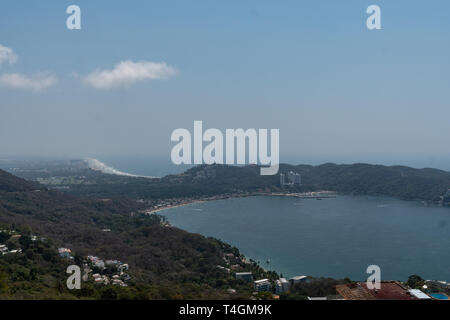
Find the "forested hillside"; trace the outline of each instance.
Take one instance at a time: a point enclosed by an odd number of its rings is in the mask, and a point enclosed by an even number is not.
[[[218,265],[226,266],[224,259],[225,253],[233,253],[235,257],[240,257],[238,250],[218,240],[190,233],[166,225],[161,216],[138,214],[139,206],[136,202],[125,198],[109,199],[83,199],[45,188],[35,189],[35,185],[1,171],[0,184],[3,188],[0,192],[0,225],[2,230],[19,230],[22,236],[20,242],[34,234],[46,240],[41,243],[19,242],[11,236],[1,240],[11,248],[20,248],[22,252],[0,256],[0,294],[2,298],[46,298],[50,297],[87,298],[102,298],[105,289],[93,286],[89,292],[70,292],[65,288],[66,264],[57,256],[56,247],[68,247],[74,252],[77,262],[88,255],[93,255],[125,261],[129,264],[133,280],[130,287],[109,289],[112,298],[126,297],[131,298],[249,298],[251,294],[251,286],[234,279],[231,274],[219,269]],[[253,270],[254,275],[265,272],[255,264],[245,264],[238,258],[239,270]],[[232,296],[226,290],[232,287],[238,292]]]
[[[203,196],[209,196],[228,193],[281,191],[279,180],[279,175],[269,176],[261,176],[259,166],[253,166],[242,167],[219,165],[201,165],[193,168],[180,175],[169,175],[160,179],[135,178],[105,174],[85,168],[76,170],[72,168],[65,170],[61,168],[52,176],[51,168],[40,181],[48,187],[64,188],[65,192],[88,197],[116,197],[125,195],[134,199],[156,199]],[[449,203],[442,198],[450,187],[450,172],[434,169],[418,169],[402,166],[389,166],[362,164],[340,165],[330,163],[318,166],[304,165],[280,165],[280,172],[294,171],[300,173],[302,177],[302,186],[286,189],[290,191],[311,191],[326,190],[335,191],[343,194],[364,195],[379,195],[408,200],[420,200],[443,204]],[[24,177],[38,179],[37,173],[26,173]]]

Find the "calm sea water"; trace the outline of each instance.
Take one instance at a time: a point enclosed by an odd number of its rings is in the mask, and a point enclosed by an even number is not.
[[[239,248],[243,254],[261,263],[264,268],[277,271],[288,277],[299,275],[324,276],[338,278],[349,277],[354,280],[363,280],[367,278],[366,271],[367,266],[374,264],[381,266],[383,280],[406,280],[409,275],[418,274],[427,279],[450,280],[450,209],[430,207],[414,202],[408,202],[387,198],[339,196],[336,198],[323,200],[268,197],[253,197],[215,201],[170,209],[162,212],[174,226],[192,232],[221,239]]]

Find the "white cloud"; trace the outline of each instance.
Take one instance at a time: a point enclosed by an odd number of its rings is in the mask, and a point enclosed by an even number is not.
[[[58,80],[55,76],[47,73],[38,73],[34,75],[30,76],[18,73],[6,73],[0,75],[0,86],[13,89],[27,89],[35,91],[40,91],[50,87],[56,84]],[[0,44],[0,66],[4,63],[13,64],[19,59],[15,54],[12,49],[7,47]]]
[[[14,53],[12,49],[7,47],[0,44],[0,65],[5,62],[7,62],[10,64],[14,64],[17,60],[18,59],[16,55]]]
[[[4,87],[15,89],[30,89],[34,91],[38,91],[43,90],[52,86],[56,84],[58,80],[55,76],[43,73],[30,76],[25,75],[17,73],[12,73],[8,74],[4,74],[0,75],[0,85]]]
[[[136,82],[149,79],[156,80],[169,78],[177,73],[177,70],[163,62],[159,63],[155,62],[135,62],[127,60],[129,61],[123,61],[118,64],[111,70],[104,70],[92,72],[83,79],[85,83],[95,88],[102,89],[107,89],[129,85]]]

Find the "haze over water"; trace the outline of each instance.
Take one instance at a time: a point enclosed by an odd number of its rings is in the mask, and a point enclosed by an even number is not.
[[[353,280],[366,280],[366,267],[375,264],[381,266],[382,280],[406,280],[409,275],[418,274],[427,279],[450,281],[450,208],[428,207],[418,202],[407,202],[388,198],[339,196],[336,198],[323,200],[269,197],[254,197],[214,201],[166,210],[162,212],[174,226],[188,231],[218,238],[239,248],[242,253],[260,263],[264,268],[277,271],[287,277],[298,275],[307,275],[340,278],[349,277]],[[270,264],[265,263],[270,258]]]

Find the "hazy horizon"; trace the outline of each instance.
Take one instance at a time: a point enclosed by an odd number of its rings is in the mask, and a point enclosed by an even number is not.
[[[17,163],[17,161],[57,161],[78,160],[90,158],[96,159],[108,166],[114,169],[130,174],[142,176],[151,176],[160,177],[165,175],[181,173],[196,165],[174,165],[170,160],[165,157],[139,156],[112,156],[90,157],[52,157],[12,156],[0,158],[0,169],[6,169],[10,167],[10,164]],[[374,165],[397,166],[406,166],[418,169],[429,168],[439,169],[450,172],[450,157],[446,159],[441,158],[415,159],[411,159],[402,161],[393,159],[389,161],[376,161],[373,156],[369,159],[359,159],[359,161],[354,161],[342,158],[333,160],[326,160],[328,157],[320,158],[305,157],[302,159],[288,158],[280,164],[299,165],[321,165],[326,163],[345,164],[351,164],[362,163]]]
[[[374,1],[287,1],[281,5],[270,1],[226,2],[141,1],[131,4],[115,1],[76,1],[82,12],[82,30],[67,30],[66,25],[68,1],[31,2],[20,0],[4,0],[0,6],[0,157],[21,156],[56,158],[97,158],[105,161],[115,158],[151,157],[170,161],[170,135],[177,127],[192,130],[194,120],[202,120],[205,128],[280,128],[280,162],[318,164],[327,162],[346,163],[402,164],[420,168],[431,167],[450,170],[450,153],[445,150],[450,133],[449,84],[450,21],[444,13],[450,10],[449,1],[427,3],[404,1],[377,1],[382,13],[382,30],[368,30],[365,25],[367,8]]]

